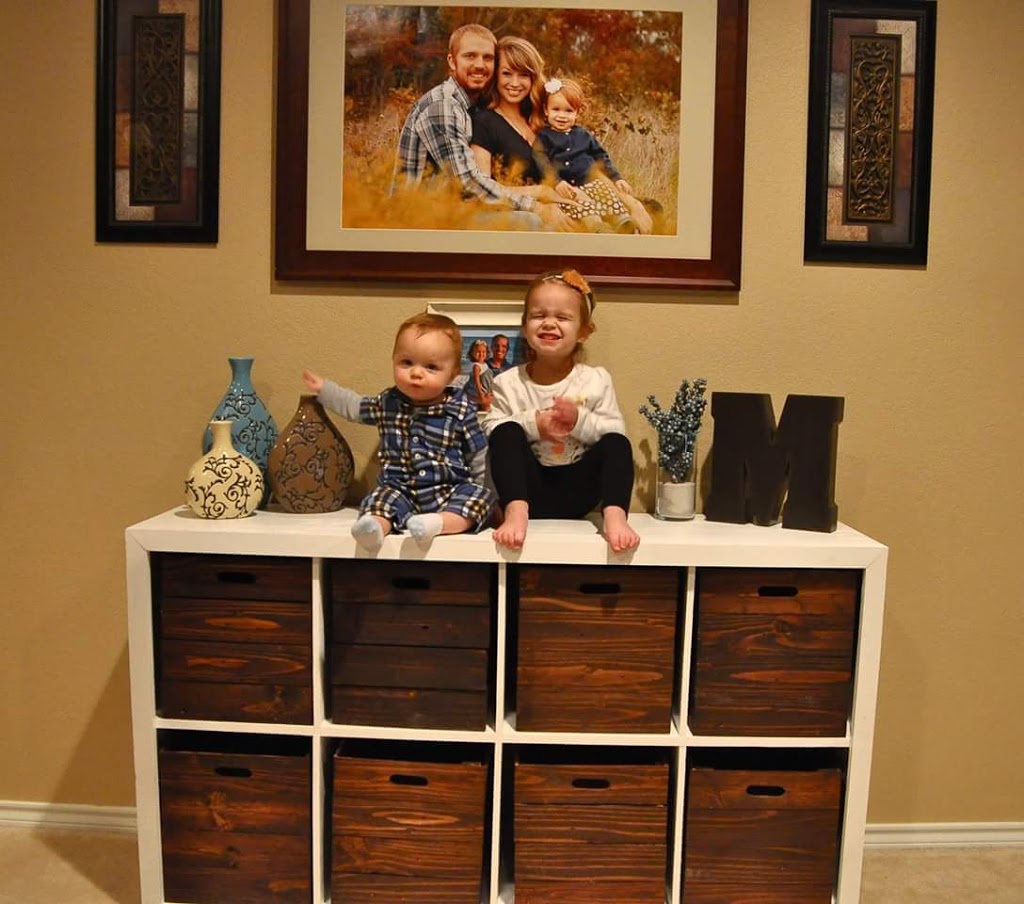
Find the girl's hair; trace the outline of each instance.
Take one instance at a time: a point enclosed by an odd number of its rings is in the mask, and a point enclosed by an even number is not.
[[[425,312],[412,316],[403,322],[396,331],[394,351],[402,334],[409,330],[415,330],[417,336],[432,332],[439,332],[446,336],[451,344],[455,357],[456,363],[460,362],[462,357],[462,340],[461,333],[456,323],[448,316]]]
[[[546,113],[546,106],[548,97],[558,94],[562,95],[574,110],[580,113],[586,106],[586,97],[584,89],[581,83],[572,77],[557,77],[546,81],[543,86],[542,97],[539,109],[542,114]]]
[[[543,122],[541,102],[542,86],[545,79],[544,71],[545,61],[535,46],[526,39],[515,36],[504,36],[497,41],[495,78],[491,88],[488,107],[494,109],[500,102],[500,96],[497,89],[497,74],[503,64],[515,71],[528,74],[533,80],[528,96],[521,102],[521,112],[528,123],[535,127]]]
[[[581,325],[580,332],[584,339],[596,331],[596,325],[593,320],[593,311],[596,306],[596,301],[593,292],[585,278],[575,268],[545,272],[534,278],[528,285],[525,295],[522,322],[525,327],[530,299],[537,288],[546,283],[557,283],[567,286],[580,296],[580,317]],[[533,360],[533,351],[527,344],[526,353],[527,360]],[[583,343],[578,343],[573,353],[574,357],[580,350]]]
[[[489,346],[486,340],[482,339],[476,339],[471,342],[468,352],[468,357],[470,361],[475,351],[478,347],[482,347],[487,354],[490,354]]]

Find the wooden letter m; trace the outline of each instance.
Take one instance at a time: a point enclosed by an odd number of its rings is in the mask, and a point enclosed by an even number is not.
[[[843,418],[844,398],[796,395],[788,396],[777,428],[770,395],[764,394],[713,392],[711,408],[714,421],[711,488],[705,507],[706,520],[736,523],[775,524],[781,510],[783,527],[828,532],[836,529],[838,510],[834,500],[838,427]]]

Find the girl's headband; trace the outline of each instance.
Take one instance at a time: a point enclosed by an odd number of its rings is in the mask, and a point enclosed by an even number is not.
[[[569,286],[580,293],[586,302],[589,316],[593,314],[594,303],[592,290],[584,277],[576,269],[570,269],[552,274],[546,279],[552,281],[559,281]]]

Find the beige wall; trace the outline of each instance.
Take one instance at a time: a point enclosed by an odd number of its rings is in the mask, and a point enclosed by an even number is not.
[[[1017,451],[1024,438],[1018,398],[1024,379],[1019,281],[1020,153],[1024,143],[1018,37],[1024,30],[1024,5],[991,0],[940,3],[930,257],[927,270],[802,265],[808,1],[751,0],[743,287],[734,297],[618,289],[599,293],[599,327],[590,357],[612,369],[635,444],[651,437],[636,407],[648,391],[667,398],[682,377],[706,375],[712,389],[771,392],[778,411],[788,392],[845,396],[836,493],[842,519],[891,546],[871,822],[1023,821],[1020,640],[1024,635],[1020,572],[1022,478]],[[432,297],[516,298],[520,290],[477,286],[279,285],[273,281],[271,220],[274,11],[272,0],[227,0],[224,13],[220,243],[214,248],[96,245],[93,238],[94,4],[73,0],[2,3],[2,229],[3,355],[0,361],[3,496],[0,515],[3,554],[0,647],[0,799],[126,805],[133,802],[122,537],[125,526],[180,502],[182,477],[197,453],[201,429],[227,383],[227,355],[253,354],[257,387],[281,424],[294,410],[303,365],[316,365],[367,391],[386,385],[392,327]],[[374,438],[363,428],[346,429],[364,469]]]

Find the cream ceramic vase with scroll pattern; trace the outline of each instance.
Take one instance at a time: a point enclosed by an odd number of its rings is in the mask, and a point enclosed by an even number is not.
[[[211,449],[192,465],[185,482],[185,500],[188,507],[199,517],[207,519],[233,519],[247,517],[256,511],[264,495],[264,480],[262,471],[256,463],[236,450],[232,442],[232,420],[212,420],[210,424],[212,443]]]

